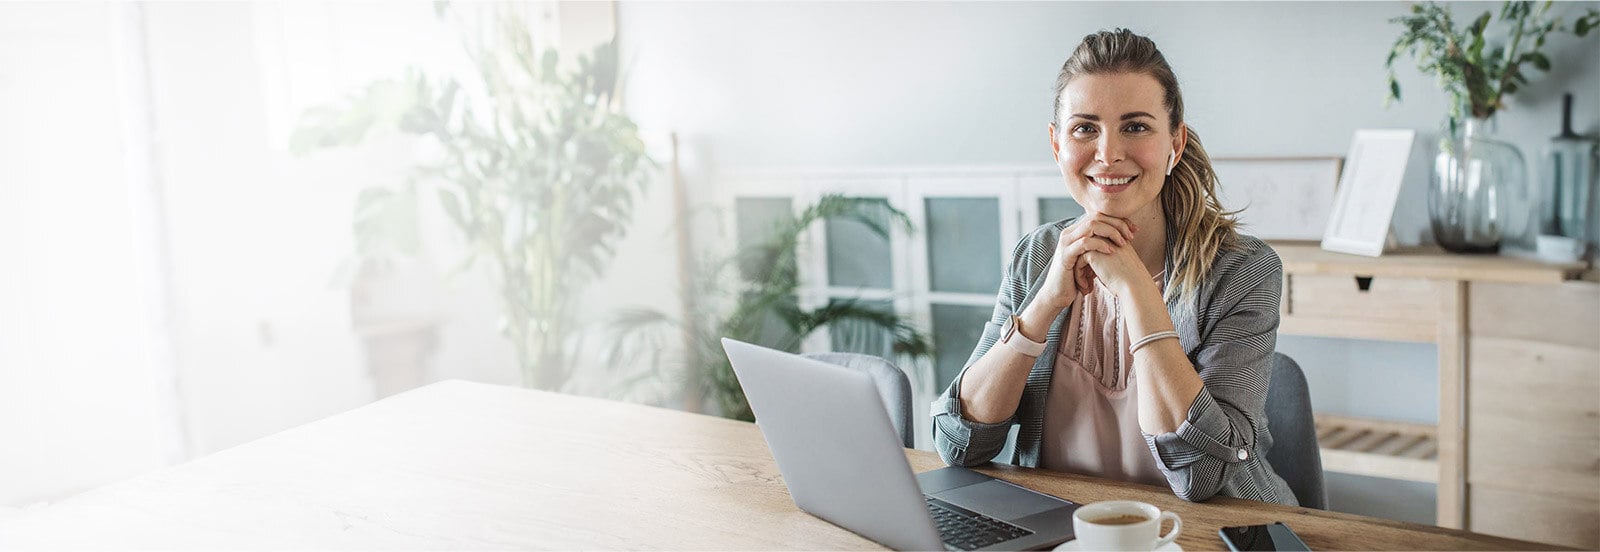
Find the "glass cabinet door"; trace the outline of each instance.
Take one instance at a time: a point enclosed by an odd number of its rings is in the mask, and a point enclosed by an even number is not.
[[[1001,278],[1000,213],[998,198],[966,197],[953,198],[932,197],[925,199],[929,292],[977,293],[991,295],[996,292]]]
[[[895,308],[892,299],[895,279],[891,236],[881,235],[859,220],[848,217],[830,217],[824,221],[828,301],[855,301],[857,305],[881,312],[893,313]],[[895,361],[892,334],[886,330],[860,321],[839,321],[828,326],[830,351],[870,354]],[[888,198],[866,198],[873,206],[867,216],[881,229],[892,231],[894,227],[888,209]]]
[[[938,391],[943,391],[955,379],[978,344],[986,322],[992,313],[993,306],[981,306],[935,303],[930,305],[932,317],[932,335],[935,351],[935,383]]]
[[[892,362],[897,361],[893,347],[893,337],[890,332],[876,326],[853,320],[843,320],[830,325],[828,330],[830,351],[868,354],[881,357]],[[894,307],[891,301],[882,300],[855,300],[857,305],[876,311],[893,313]],[[849,299],[829,299],[835,301]]]
[[[762,265],[760,259],[747,253],[760,246],[769,243],[776,238],[780,229],[794,222],[793,199],[786,197],[740,197],[735,200],[736,242],[740,252],[739,269],[741,277],[748,282],[760,277],[773,267]],[[793,267],[793,256],[791,251],[790,258],[783,260]]]
[[[868,226],[853,218],[831,217],[825,221],[828,286],[833,287],[878,289],[886,291],[892,289],[894,279],[890,238],[876,233]],[[888,200],[884,198],[866,198],[878,207],[868,215],[879,227],[887,230],[893,228],[888,209]]]
[[[749,283],[777,277],[795,277],[773,274],[773,270],[782,266],[795,267],[794,252],[790,251],[786,258],[774,263],[766,263],[757,255],[751,254],[755,249],[774,241],[782,228],[794,222],[793,199],[788,197],[738,197],[735,201],[736,242],[739,249],[738,265],[740,278]],[[798,337],[781,317],[776,308],[760,314],[754,323],[759,325],[754,333],[757,344],[797,352],[800,344]],[[787,299],[787,307],[793,308],[798,305],[798,298],[790,295]],[[754,297],[746,293],[740,300],[749,301]]]
[[[1069,197],[1041,197],[1037,199],[1039,216],[1035,224],[1042,225],[1069,218],[1082,216],[1085,211],[1076,201]]]
[[[1006,251],[1002,251],[1002,217],[1001,200],[997,197],[926,197],[924,203],[930,327],[935,350],[934,369],[935,387],[941,391],[955,378],[974,349],[992,310],[994,298],[1000,284]]]

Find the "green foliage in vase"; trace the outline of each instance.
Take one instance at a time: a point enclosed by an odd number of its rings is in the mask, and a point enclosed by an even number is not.
[[[1430,2],[1412,5],[1410,14],[1390,20],[1405,29],[1393,45],[1385,63],[1388,73],[1389,102],[1401,100],[1401,90],[1394,73],[1394,63],[1404,52],[1416,58],[1419,70],[1434,75],[1451,99],[1447,123],[1451,135],[1455,134],[1461,120],[1469,115],[1473,118],[1488,118],[1504,107],[1504,99],[1529,83],[1528,66],[1546,72],[1551,71],[1551,61],[1541,51],[1550,35],[1568,31],[1581,38],[1600,24],[1600,12],[1591,9],[1574,21],[1570,29],[1561,17],[1550,17],[1551,2],[1507,1],[1500,7],[1497,27],[1504,32],[1503,38],[1490,32],[1492,12],[1486,11],[1461,30],[1454,25],[1449,8]]]
[[[932,348],[928,337],[899,315],[852,299],[833,299],[818,308],[806,309],[799,307],[796,294],[801,282],[796,253],[807,228],[820,220],[841,219],[859,222],[874,234],[887,239],[890,233],[885,218],[911,231],[909,216],[879,200],[828,195],[777,227],[770,239],[743,247],[731,256],[704,260],[697,264],[690,310],[681,320],[655,310],[634,309],[621,312],[614,320],[619,336],[610,352],[611,365],[627,365],[633,359],[649,355],[651,370],[635,379],[673,377],[659,353],[676,337],[688,348],[680,372],[682,390],[691,403],[703,397],[710,397],[722,416],[749,421],[754,419],[719,339],[728,337],[794,353],[814,331],[827,327],[847,350],[865,347],[876,336],[889,335],[889,346],[902,365],[931,356]]]
[[[631,221],[634,202],[650,176],[651,163],[636,126],[616,105],[614,92],[619,80],[616,47],[609,42],[566,63],[556,50],[536,46],[526,18],[513,8],[494,11],[490,33],[466,33],[465,49],[476,71],[466,80],[432,76],[413,68],[400,77],[373,82],[342,101],[306,110],[292,139],[291,150],[300,154],[323,148],[355,145],[380,132],[398,132],[424,138],[438,153],[415,167],[407,181],[368,189],[357,198],[354,227],[359,255],[370,258],[415,252],[416,218],[420,201],[435,200],[466,247],[462,268],[486,261],[498,285],[503,317],[500,332],[514,345],[525,385],[546,389],[562,389],[572,376],[576,330],[575,309],[583,287],[603,271]]]

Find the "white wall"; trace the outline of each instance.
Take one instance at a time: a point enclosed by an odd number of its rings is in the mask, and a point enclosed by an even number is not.
[[[1443,119],[1445,98],[1409,61],[1397,71],[1407,100],[1386,110],[1383,61],[1400,28],[1386,21],[1407,11],[1407,4],[1378,2],[1256,3],[1179,2],[961,3],[781,3],[631,2],[622,4],[619,26],[634,70],[629,106],[645,127],[677,129],[718,167],[846,167],[1050,163],[1046,132],[1055,73],[1082,35],[1122,25],[1154,38],[1174,67],[1184,89],[1188,117],[1214,156],[1346,155],[1353,130],[1364,128],[1412,128],[1431,135]],[[1514,95],[1500,120],[1501,131],[1534,161],[1545,140],[1559,131],[1560,93],[1576,92],[1575,118],[1579,131],[1600,132],[1600,66],[1593,56],[1600,34],[1581,41],[1568,35],[1552,38],[1546,49],[1558,71]],[[1414,217],[1396,222],[1403,240],[1414,243],[1427,222]],[[1555,9],[1576,13],[1597,3],[1560,3]],[[1492,6],[1480,4],[1458,7],[1469,16]]]
[[[120,111],[114,52],[119,19],[108,3],[0,3],[0,255],[5,268],[0,271],[0,505],[47,499],[160,466],[172,453],[174,428],[159,397],[148,341],[149,319],[136,279],[135,236],[119,121],[131,114]]]

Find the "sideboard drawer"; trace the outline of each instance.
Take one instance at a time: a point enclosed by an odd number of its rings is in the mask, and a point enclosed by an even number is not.
[[[1298,317],[1329,318],[1413,323],[1431,328],[1436,322],[1440,308],[1435,284],[1431,280],[1381,276],[1377,277],[1313,274],[1286,274],[1287,299],[1283,314]]]

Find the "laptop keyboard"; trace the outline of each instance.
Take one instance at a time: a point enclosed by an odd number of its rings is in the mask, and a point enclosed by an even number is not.
[[[944,543],[956,549],[965,550],[972,550],[1000,543],[1033,534],[1033,532],[1009,523],[982,515],[938,499],[925,495],[925,500]]]

